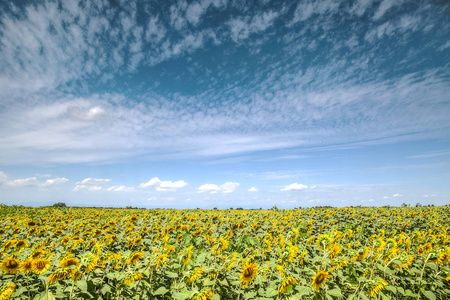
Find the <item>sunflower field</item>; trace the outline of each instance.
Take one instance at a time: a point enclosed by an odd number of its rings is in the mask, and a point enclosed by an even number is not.
[[[318,208],[287,210],[161,210],[74,208],[30,208],[1,205],[0,210],[0,243],[1,249],[0,270],[0,299],[426,299],[450,299],[450,207]]]

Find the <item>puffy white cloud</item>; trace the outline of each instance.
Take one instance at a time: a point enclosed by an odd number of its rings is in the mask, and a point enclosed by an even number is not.
[[[230,193],[235,191],[240,185],[239,183],[233,182],[227,182],[222,185],[221,186],[221,191],[224,193]]]
[[[200,193],[207,192],[214,194],[219,192],[228,193],[234,192],[240,185],[239,183],[235,182],[227,182],[219,186],[219,185],[214,184],[206,184],[202,185],[198,188],[197,188]]]
[[[259,191],[259,189],[255,187],[252,187],[247,191],[251,192],[255,192]]]
[[[69,181],[69,179],[65,178],[56,178],[54,179],[49,179],[45,181],[45,182],[41,184],[41,186],[46,187],[62,184]]]
[[[218,185],[214,184],[203,184],[198,188],[199,192],[211,192],[211,193],[215,192],[220,191],[220,187]]]
[[[300,190],[309,188],[308,187],[308,186],[303,184],[295,183],[293,183],[281,189],[281,191]]]
[[[394,194],[393,197],[401,197],[404,195],[400,194],[396,193],[398,194]]]
[[[130,187],[127,187],[123,185],[119,186],[112,186],[108,188],[107,187],[107,191],[122,192],[122,191],[125,192],[129,192],[134,191],[134,188]]]
[[[91,178],[87,178],[80,182],[77,182],[74,191],[85,190],[92,191],[96,191],[104,189],[107,184],[112,180],[108,179],[101,179]]]
[[[146,183],[142,183],[138,186],[141,188],[153,187],[158,191],[173,191],[179,188],[185,187],[189,184],[183,180],[175,181],[176,182],[168,181],[161,181],[158,177],[154,177]]]

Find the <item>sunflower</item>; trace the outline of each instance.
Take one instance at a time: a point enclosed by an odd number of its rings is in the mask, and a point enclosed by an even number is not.
[[[42,256],[43,255],[44,255],[48,252],[44,249],[38,249],[32,253],[31,258],[32,259],[36,259]]]
[[[137,238],[133,240],[133,245],[135,246],[139,246],[142,242],[142,236],[138,236]]]
[[[306,250],[302,252],[300,256],[300,265],[303,265],[304,263],[304,259],[306,255],[308,252],[307,250]]]
[[[294,278],[290,277],[287,277],[281,284],[281,286],[279,290],[279,293],[284,293],[290,289],[292,285],[297,283],[297,282]]]
[[[20,270],[20,266],[21,262],[12,256],[8,258],[7,258],[2,261],[0,266],[4,273],[9,274],[7,273],[15,274],[13,273],[18,273]]]
[[[242,283],[243,288],[244,287],[247,287],[253,280],[255,277],[257,273],[258,267],[257,265],[252,263],[253,264],[249,264],[243,268],[243,271],[240,278]]]
[[[28,223],[27,221],[27,226],[31,227],[36,226],[36,223],[33,221],[29,221]]]
[[[33,260],[32,261],[32,271],[37,274],[41,274],[45,272],[50,266],[51,264],[49,260],[48,259],[44,259],[38,258]]]
[[[332,243],[332,239],[326,234],[321,234],[317,239],[317,244],[318,248],[322,249],[327,248]]]
[[[31,227],[29,231],[28,229],[28,234],[27,235],[29,236],[34,234],[39,230],[35,227]]]
[[[132,263],[136,265],[143,256],[145,254],[142,252],[135,252],[128,258],[127,263],[127,264],[131,264]]]
[[[370,249],[369,247],[365,247],[365,248],[360,249],[357,254],[357,260],[362,260],[366,258],[369,254],[370,253]]]
[[[210,290],[208,289],[196,295],[195,300],[208,300],[212,298],[213,296],[214,298],[214,293]]]
[[[20,267],[22,271],[26,273],[30,273],[32,270],[32,259],[28,259],[23,262],[22,262]]]
[[[126,285],[130,284],[136,281],[136,280],[140,280],[142,277],[143,276],[142,273],[138,272],[135,272],[129,275],[125,278],[124,283]]]
[[[98,257],[93,255],[94,254],[89,253],[87,257],[87,265],[84,270],[87,274],[88,273],[92,271],[97,267],[98,263]]]
[[[60,262],[60,266],[63,268],[70,267],[70,266],[74,266],[78,267],[79,265],[79,260],[77,258],[71,257],[69,257],[71,256],[63,258]]]
[[[3,252],[5,252],[15,244],[13,243],[17,243],[16,242],[15,240],[11,240],[7,241],[3,247]]]
[[[71,268],[67,268],[59,270],[58,270],[52,273],[48,278],[49,284],[53,284],[60,280],[66,279],[67,278],[73,276],[76,271],[77,270],[69,269]]]
[[[9,283],[7,284],[2,286],[2,287],[0,290],[0,300],[6,299],[10,299],[13,292],[14,292],[16,285],[13,283]]]
[[[191,275],[187,280],[186,283],[188,284],[192,283],[199,278],[204,271],[204,269],[202,268],[196,268]]]
[[[376,295],[388,285],[388,284],[384,279],[380,278],[375,282],[374,282],[367,293],[369,297],[373,297]]]
[[[312,277],[313,281],[312,282],[312,286],[318,291],[320,287],[326,280],[326,279],[330,277],[331,276],[327,273],[329,272],[322,271],[318,271],[318,273],[314,276]]]
[[[64,245],[65,246],[70,243],[71,239],[69,236],[64,236],[62,240],[61,241],[61,245]]]
[[[20,249],[25,248],[28,246],[27,243],[28,242],[24,239],[17,241],[15,245],[14,245],[15,247]]]
[[[297,256],[299,248],[297,246],[293,246],[291,243],[289,246],[289,254],[288,261],[291,262],[292,262],[293,259]]]

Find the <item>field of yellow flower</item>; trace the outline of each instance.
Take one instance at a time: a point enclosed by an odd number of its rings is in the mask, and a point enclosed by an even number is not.
[[[0,299],[276,299],[450,299],[450,207],[352,208],[317,208],[289,210],[140,210],[72,208],[36,208],[10,207],[2,205],[0,209],[0,243],[1,247]]]

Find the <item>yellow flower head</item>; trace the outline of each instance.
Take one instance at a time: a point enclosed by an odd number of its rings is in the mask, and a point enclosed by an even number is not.
[[[281,287],[280,288],[279,293],[284,293],[293,285],[297,283],[297,282],[294,278],[290,277],[288,277],[281,283]]]
[[[7,258],[2,261],[0,266],[2,271],[7,274],[10,273],[12,274],[17,273],[21,270],[20,269],[21,262],[12,256],[12,257]]]
[[[126,285],[128,285],[135,282],[136,280],[140,280],[142,277],[143,276],[142,273],[138,272],[135,272],[129,275],[125,278],[124,283]]]
[[[45,272],[50,266],[51,264],[49,260],[48,259],[44,259],[39,258],[32,260],[32,264],[31,262],[32,267],[32,271],[37,274],[41,274]]]
[[[32,259],[28,259],[21,263],[21,267],[20,265],[22,271],[26,273],[30,273],[32,270]]]
[[[332,239],[326,234],[321,234],[317,239],[317,246],[321,249],[328,248],[328,246],[332,243]]]
[[[37,249],[37,250],[33,252],[30,258],[32,259],[36,259],[46,254],[48,252],[44,249]]]
[[[53,284],[60,280],[67,279],[65,278],[72,277],[76,272],[76,270],[69,268],[63,268],[65,269],[58,270],[51,274],[48,278],[49,284]]]
[[[388,284],[384,279],[380,278],[375,282],[373,283],[368,292],[368,296],[373,297],[376,295],[388,285]]]
[[[78,267],[79,265],[79,260],[76,258],[70,256],[63,258],[60,262],[60,264],[61,268],[65,268],[73,266]]]
[[[0,290],[0,299],[10,299],[15,289],[16,285],[13,283],[9,283],[4,285],[3,285],[1,289]]]
[[[211,299],[214,295],[214,293],[210,290],[208,289],[196,295],[195,300],[207,300]]]
[[[25,248],[28,246],[27,243],[28,242],[24,239],[17,241],[15,245],[14,245],[15,247],[20,249]]]
[[[193,282],[199,278],[204,271],[204,269],[202,268],[196,268],[191,275],[187,280],[186,282],[189,284]]]
[[[134,264],[136,265],[143,256],[145,254],[142,252],[135,252],[128,258],[127,263],[128,264]]]
[[[313,281],[312,282],[312,286],[318,291],[320,287],[326,280],[326,279],[330,277],[331,276],[327,273],[329,272],[322,271],[318,271],[316,275],[312,277]]]
[[[61,240],[61,244],[65,246],[66,245],[71,241],[71,238],[67,236],[66,236]]]
[[[243,268],[243,271],[240,278],[243,287],[246,287],[252,282],[256,275],[258,270],[258,266],[257,265],[252,263],[253,264],[249,264]]]

